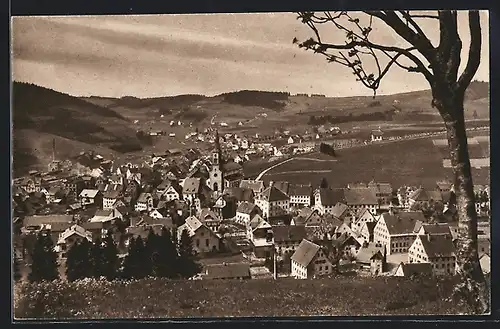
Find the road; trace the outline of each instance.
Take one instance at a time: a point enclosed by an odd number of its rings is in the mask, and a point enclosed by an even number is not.
[[[398,139],[388,140],[384,140],[380,142],[364,144],[355,145],[350,147],[340,148],[338,149],[343,149],[359,147],[365,147],[373,145],[381,145],[398,142],[412,140],[436,137],[434,136],[445,134],[445,130],[440,132],[436,132],[424,135],[415,134],[415,136],[404,136]],[[304,159],[316,161],[337,161],[335,160],[325,160],[305,158],[300,156],[298,157],[292,157],[271,166],[265,169],[257,176],[256,180],[260,180],[266,173],[275,168],[295,159]],[[485,127],[478,127],[466,129],[468,131],[487,130],[491,128],[487,126]]]

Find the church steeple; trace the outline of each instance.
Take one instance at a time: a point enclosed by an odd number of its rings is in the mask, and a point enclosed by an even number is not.
[[[213,157],[213,166],[218,166],[220,169],[223,163],[222,154],[220,143],[220,139],[219,135],[218,130],[216,130],[215,145],[215,149],[214,149],[212,157]]]

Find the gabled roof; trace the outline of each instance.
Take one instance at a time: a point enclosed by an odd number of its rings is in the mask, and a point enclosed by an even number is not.
[[[346,188],[344,191],[345,204],[350,205],[378,205],[378,201],[375,190],[371,188]]]
[[[340,202],[341,203],[345,203],[345,201],[343,189],[339,188],[320,188],[319,191],[322,205],[327,206],[333,206]]]
[[[171,180],[167,179],[164,179],[157,187],[157,189],[167,189],[171,184]]]
[[[367,229],[371,237],[372,234],[373,236],[374,230],[374,229],[377,223],[375,222],[365,222],[361,228],[361,231],[365,225]]]
[[[92,233],[80,226],[75,224],[70,227],[63,232],[60,236],[58,240],[57,244],[65,243],[65,240],[69,237],[75,234],[82,237],[86,239],[90,242],[92,242]]]
[[[188,227],[193,233],[201,227],[203,226],[202,222],[197,218],[194,216],[189,216],[185,221],[185,223]]]
[[[427,234],[429,235],[419,236],[422,243],[424,249],[426,253],[429,258],[442,257],[451,257],[455,255],[455,246],[453,243],[451,235],[433,235]]]
[[[373,181],[372,181],[368,183],[368,187],[373,188],[379,193],[386,194],[391,194],[393,191],[392,185],[389,183],[380,183]]]
[[[450,234],[451,236],[451,231],[448,223],[436,223],[434,224],[424,224],[421,226],[424,230],[424,234],[429,234],[433,235],[442,234]]]
[[[371,260],[376,253],[380,253],[382,256],[384,252],[384,248],[382,245],[378,245],[372,242],[373,243],[370,243],[366,246],[362,246],[356,256],[356,261],[360,263],[370,263]]]
[[[431,275],[432,273],[432,264],[430,263],[402,263],[398,266],[401,267],[403,272],[404,276],[415,276],[424,274],[427,275]]]
[[[201,179],[199,178],[187,178],[184,180],[183,189],[183,193],[186,194],[196,194],[200,192]]]
[[[297,185],[293,184],[295,185],[290,185],[288,192],[288,195],[291,196],[312,196],[313,189],[312,186],[308,185]]]
[[[225,194],[233,197],[238,201],[244,201],[253,202],[254,198],[254,194],[253,190],[248,188],[234,187],[230,187],[225,189]]]
[[[320,246],[316,244],[305,239],[303,239],[294,253],[290,259],[303,266],[307,267],[315,257],[317,253],[321,248]]]
[[[414,234],[414,229],[417,221],[425,222],[426,220],[422,212],[417,210],[416,212],[402,212],[392,215],[388,213],[382,214],[382,218],[387,226],[388,231],[390,235],[401,234]]]
[[[290,200],[289,199],[288,195],[287,195],[279,189],[274,186],[271,186],[266,189],[261,193],[261,197],[266,201],[271,202],[286,200]]]
[[[237,209],[237,212],[249,215],[250,214],[255,210],[257,206],[255,204],[245,201],[241,203],[240,204]]]
[[[113,189],[106,191],[103,196],[105,197],[103,198],[115,199],[119,197],[121,193],[121,191],[119,190],[114,190]]]
[[[429,191],[423,188],[419,188],[411,194],[410,194],[409,198],[414,201],[427,202],[431,200],[438,201],[442,201],[442,197],[440,192],[438,191]]]
[[[264,182],[262,181],[242,180],[240,183],[239,187],[242,188],[247,189],[251,189],[254,193],[258,193],[264,189]]]
[[[272,226],[265,220],[259,215],[257,214],[251,219],[250,224],[252,231],[254,231],[257,229],[272,229]]]
[[[137,200],[137,202],[141,202],[144,203],[148,201],[148,198],[152,198],[152,197],[151,193],[144,193],[144,192],[140,194]]]
[[[274,241],[277,242],[298,242],[306,237],[306,231],[304,226],[296,226],[280,225],[272,227],[273,231]]]
[[[286,181],[276,181],[272,183],[272,187],[273,186],[277,188],[285,194],[289,195],[290,183]]]
[[[99,190],[95,189],[85,189],[81,191],[80,196],[81,197],[95,198],[96,196],[99,192]]]
[[[345,204],[339,202],[335,204],[331,211],[331,214],[338,218],[342,219],[349,211],[349,207]]]
[[[371,132],[373,136],[382,136],[383,134],[384,133],[380,130],[372,130],[372,132]]]
[[[203,208],[201,211],[200,216],[199,216],[201,221],[204,222],[208,220],[212,220],[221,221],[220,216],[219,216],[213,211],[208,208]]]

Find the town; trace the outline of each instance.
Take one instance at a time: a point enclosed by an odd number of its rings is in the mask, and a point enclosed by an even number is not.
[[[373,130],[368,140],[336,139],[329,143],[323,141],[344,133],[337,127],[322,128],[307,139],[286,131],[278,132],[283,146],[274,147],[266,136],[239,136],[229,133],[219,135],[218,127],[212,127],[185,136],[212,144],[206,151],[199,148],[172,149],[148,157],[142,161],[111,160],[91,151],[83,152],[73,159],[57,160],[54,156],[46,171],[34,171],[13,181],[14,247],[19,279],[44,279],[38,263],[53,253],[60,278],[71,280],[92,276],[105,276],[109,278],[139,278],[153,275],[194,280],[283,278],[310,279],[332,276],[337,273],[350,272],[363,276],[400,276],[411,277],[421,275],[450,276],[455,274],[458,224],[453,183],[443,178],[431,186],[393,186],[385,181],[353,182],[345,186],[338,186],[324,178],[318,186],[287,181],[264,181],[261,174],[245,174],[243,164],[258,159],[273,159],[279,162],[301,154],[314,153],[333,158],[338,149],[437,135],[442,132],[385,137],[381,129]],[[490,273],[490,186],[475,185],[476,210],[479,217],[478,230],[478,249],[483,272]],[[90,265],[88,251],[82,255],[82,246],[108,248],[115,254],[112,268],[95,273],[81,269],[82,264]],[[157,270],[147,264],[160,262],[160,257],[165,263]],[[170,245],[161,245],[159,237],[166,237]],[[174,254],[163,258],[166,248]],[[156,130],[151,136],[167,134]],[[99,267],[99,260],[93,259],[94,267]],[[42,239],[51,250],[44,249]]]

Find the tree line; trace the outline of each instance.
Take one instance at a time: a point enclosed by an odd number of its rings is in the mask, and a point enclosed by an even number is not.
[[[162,228],[161,233],[157,234],[150,230],[146,239],[138,236],[129,240],[128,253],[122,261],[118,258],[118,249],[110,230],[103,240],[97,238],[94,243],[84,239],[74,243],[69,249],[67,253],[65,274],[68,281],[73,281],[86,278],[99,278],[103,277],[108,280],[121,279],[141,279],[149,276],[176,279],[185,279],[193,276],[201,271],[201,267],[198,263],[192,239],[185,229],[179,239],[166,228]],[[54,244],[49,232],[40,232],[37,236],[31,253],[32,259],[31,270],[28,276],[29,282],[51,281],[59,278],[59,270],[58,255],[54,248]],[[21,277],[18,260],[14,256],[14,278],[17,282]]]
[[[350,112],[348,115],[334,116],[330,115],[318,116],[310,115],[308,123],[310,125],[321,125],[325,123],[337,124],[356,121],[377,121],[392,120],[396,110],[386,110],[388,111],[381,112],[363,113],[358,115],[354,115]]]

